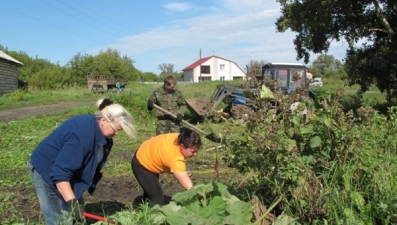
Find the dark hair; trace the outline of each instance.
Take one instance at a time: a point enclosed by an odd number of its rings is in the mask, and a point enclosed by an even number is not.
[[[164,84],[169,84],[173,83],[175,84],[178,82],[176,80],[173,76],[169,75],[171,76],[167,76],[164,80]]]
[[[201,144],[201,139],[199,134],[192,130],[184,127],[183,126],[180,130],[180,133],[176,141],[178,145],[181,144],[186,148],[195,147],[200,148]]]
[[[107,106],[113,104],[113,101],[108,98],[104,98],[106,99],[103,99],[98,108],[100,109],[98,110],[101,110]]]

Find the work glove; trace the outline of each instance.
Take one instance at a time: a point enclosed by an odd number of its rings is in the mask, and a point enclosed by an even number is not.
[[[182,114],[178,113],[176,116],[176,120],[177,122],[181,122],[183,119],[183,118]]]
[[[75,219],[75,220],[80,221],[84,220],[83,211],[84,211],[84,207],[81,205],[80,204],[78,200],[74,198],[66,202],[67,206],[67,210],[68,210],[70,216]]]
[[[152,111],[154,107],[154,104],[152,100],[150,98],[147,103],[147,109],[150,111]]]
[[[99,172],[95,173],[91,187],[88,190],[88,191],[91,196],[94,192],[96,188],[97,183],[98,184],[102,177],[102,172]]]

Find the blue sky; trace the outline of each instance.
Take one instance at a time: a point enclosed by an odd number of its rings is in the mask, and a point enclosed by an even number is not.
[[[280,5],[274,0],[211,0],[189,1],[155,0],[134,1],[129,0],[0,0],[0,44],[10,50],[26,52],[29,56],[43,58],[63,66],[78,53],[94,55],[110,47],[135,60],[135,67],[144,72],[161,73],[157,66],[163,63],[169,63],[174,64],[174,70],[179,71],[199,59],[201,50],[201,58],[214,55],[234,61],[243,69],[250,60],[262,60],[270,62],[296,62],[296,54],[293,43],[294,33],[288,31],[284,33],[277,33],[275,26],[276,19],[280,16]],[[340,43],[333,43],[328,53],[341,61],[345,56],[346,44]],[[317,59],[317,55],[312,55],[311,60]]]

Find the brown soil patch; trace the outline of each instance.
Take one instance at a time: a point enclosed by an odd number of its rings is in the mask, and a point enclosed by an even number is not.
[[[107,176],[105,169],[104,175],[93,195],[85,194],[86,207],[86,211],[90,213],[103,216],[113,214],[124,209],[128,209],[142,201],[142,191],[131,171],[131,175],[115,177]],[[5,222],[9,221],[27,224],[43,224],[40,208],[33,184],[22,184],[15,186],[3,186],[0,190],[0,194],[13,197],[0,204],[1,221]],[[93,102],[65,102],[56,104],[20,108],[0,111],[0,122],[6,122],[23,118],[35,115],[47,114],[66,109],[86,105],[93,105]],[[198,164],[189,164],[188,167],[192,172],[192,182],[197,183],[206,182],[211,180],[215,180],[214,166]],[[166,199],[170,199],[172,195],[183,190],[177,181],[169,174],[160,175],[160,180]],[[109,159],[129,164],[132,157],[133,152],[112,152]],[[226,183],[231,175],[229,174],[220,174],[219,181]],[[98,221],[89,220],[88,225]]]
[[[84,198],[86,202],[86,212],[102,216],[111,215],[117,212],[130,209],[142,202],[142,191],[131,171],[131,176],[115,177],[103,177],[99,183],[97,188],[93,195],[85,194]],[[22,185],[20,186],[15,186],[0,190],[1,193],[11,193],[15,195],[15,198],[12,202],[12,209],[10,208],[3,215],[3,220],[14,221],[17,219],[19,223],[28,224],[43,224],[40,208],[33,185]],[[172,195],[183,190],[177,181],[169,174],[160,175],[160,182],[167,201],[171,200]],[[216,179],[210,175],[214,174],[211,170],[205,171],[198,169],[203,165],[191,165],[192,177],[192,181],[195,183],[207,182],[212,179]],[[228,175],[220,176],[220,182],[226,182],[228,179]],[[89,225],[98,221],[88,220]]]

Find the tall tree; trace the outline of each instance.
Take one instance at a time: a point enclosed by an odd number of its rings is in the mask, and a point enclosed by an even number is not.
[[[102,74],[109,77],[120,78],[127,78],[134,81],[138,80],[140,76],[141,72],[135,68],[133,64],[135,61],[130,58],[126,56],[121,56],[120,51],[113,49],[109,48],[105,51],[100,51],[97,56],[86,55],[82,55],[79,53],[72,58],[66,66],[70,67],[73,75],[78,78],[77,82],[80,84],[86,84],[86,77],[87,73],[95,73]]]
[[[250,61],[246,66],[248,71],[245,72],[248,72],[254,70],[256,70],[260,71],[262,67],[262,66],[266,64],[266,61],[262,60],[259,61],[255,60],[250,60]]]
[[[34,58],[30,57],[27,53],[20,51],[21,52],[11,51],[6,51],[7,54],[14,58],[23,63],[23,66],[18,68],[18,79],[22,81],[28,81],[30,87],[41,89],[48,89],[60,87],[70,82],[69,77],[69,72],[57,64],[54,64],[47,60],[36,57]]]
[[[308,64],[310,57],[310,52],[317,53],[327,52],[332,41],[346,41],[348,48],[346,54],[345,65],[348,76],[348,80],[350,84],[359,84],[362,92],[366,91],[375,81],[380,90],[387,93],[389,100],[397,97],[397,66],[395,60],[397,57],[397,38],[396,34],[397,24],[397,5],[395,0],[304,0],[297,1],[286,0],[277,0],[281,6],[282,15],[277,20],[276,24],[278,32],[283,32],[289,29],[297,33],[294,42],[297,53],[297,59],[303,59]]]
[[[169,64],[165,63],[163,63],[159,65],[158,68],[160,71],[161,69],[161,74],[170,74],[174,73],[174,64],[168,63]]]
[[[266,64],[267,63],[263,60],[258,61],[254,60],[250,60],[250,61],[246,66],[246,71],[247,77],[251,78],[252,79],[256,79],[257,76],[261,76],[262,70],[262,66]]]
[[[311,70],[312,69],[316,71],[316,72],[322,74],[320,75],[343,74],[344,69],[341,61],[337,59],[332,55],[321,54],[313,61]]]
[[[73,78],[73,82],[77,82],[79,85],[86,84],[87,80],[86,76],[88,72],[92,72],[97,71],[94,69],[93,62],[93,56],[87,54],[83,55],[81,53],[77,53],[68,63],[65,67],[69,68],[71,72]]]

